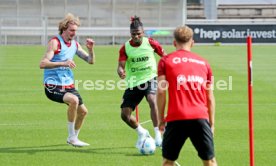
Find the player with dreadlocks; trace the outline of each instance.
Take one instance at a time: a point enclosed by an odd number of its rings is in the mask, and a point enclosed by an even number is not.
[[[157,81],[156,79],[157,75],[157,68],[155,56],[155,53],[162,57],[165,53],[161,45],[155,40],[151,38],[144,37],[144,33],[143,24],[139,17],[135,16],[131,18],[130,30],[131,38],[120,47],[117,73],[121,79],[126,79],[128,86],[124,93],[122,102],[121,107],[121,118],[127,125],[136,130],[138,136],[138,140],[136,144],[137,149],[144,137],[150,136],[148,130],[144,129],[137,121],[135,117],[131,115],[135,108],[141,101],[145,96],[150,108],[152,122],[154,127],[155,135],[155,140],[156,146],[161,146],[162,142],[162,138],[158,126],[158,116],[156,99]]]

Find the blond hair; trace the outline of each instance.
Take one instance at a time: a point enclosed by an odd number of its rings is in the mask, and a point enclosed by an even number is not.
[[[80,22],[79,17],[77,17],[70,13],[68,13],[64,18],[63,20],[59,22],[59,32],[60,36],[63,32],[63,31],[67,29],[69,24],[73,24],[79,26],[80,26]]]
[[[192,39],[193,37],[193,31],[190,27],[186,26],[179,26],[181,27],[177,27],[174,32],[174,37],[176,41],[176,42],[181,43],[186,43]]]

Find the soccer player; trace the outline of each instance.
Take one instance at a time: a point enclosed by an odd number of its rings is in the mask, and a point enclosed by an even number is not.
[[[150,136],[148,130],[144,129],[136,120],[134,116],[131,115],[137,105],[140,103],[145,95],[150,108],[152,122],[154,127],[155,135],[155,142],[157,146],[161,146],[162,142],[162,138],[158,126],[158,113],[156,100],[157,72],[157,66],[156,64],[155,53],[162,57],[166,54],[160,44],[155,40],[151,38],[144,37],[144,33],[143,24],[138,16],[136,16],[131,18],[130,30],[131,38],[120,48],[119,55],[119,59],[117,71],[118,74],[121,79],[125,79],[128,83],[128,87],[125,91],[123,96],[123,100],[121,106],[121,117],[124,122],[130,127],[136,130],[138,136],[138,140],[135,147],[138,147],[143,138],[147,136]]]
[[[76,34],[78,28],[80,24],[79,18],[69,13],[65,17],[59,24],[59,34],[52,38],[48,43],[47,51],[46,52],[40,63],[40,68],[44,70],[44,79],[45,93],[48,98],[53,101],[60,103],[65,103],[68,107],[67,111],[68,127],[68,134],[67,143],[79,147],[88,146],[89,144],[79,140],[78,137],[79,133],[85,117],[88,111],[78,91],[74,87],[74,81],[72,69],[73,69],[77,66],[73,60],[76,53],[81,59],[92,65],[95,61],[94,47],[94,43],[93,39],[88,38],[86,41],[86,46],[88,50],[88,54],[74,38]]]
[[[157,101],[159,113],[159,127],[161,131],[164,130],[162,149],[163,162],[163,166],[173,166],[179,155],[181,149],[188,137],[196,149],[200,158],[202,159],[204,166],[216,166],[217,164],[215,159],[213,138],[215,119],[215,99],[213,93],[212,71],[208,62],[196,54],[191,52],[191,48],[193,45],[193,30],[187,26],[180,26],[174,30],[174,41],[173,43],[177,50],[160,59],[158,66],[158,80]],[[165,118],[166,96],[167,87],[168,89],[168,110]]]

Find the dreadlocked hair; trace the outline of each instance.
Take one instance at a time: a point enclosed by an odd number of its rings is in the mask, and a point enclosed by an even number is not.
[[[136,16],[132,16],[130,20],[131,21],[130,28],[131,29],[138,29],[139,27],[143,27],[143,23],[140,21],[140,17],[138,17],[135,15]]]

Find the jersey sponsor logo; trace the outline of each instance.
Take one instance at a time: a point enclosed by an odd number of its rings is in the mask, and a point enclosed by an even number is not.
[[[177,78],[177,82],[178,84],[182,84],[186,82],[187,80],[185,76],[183,75],[178,75]]]
[[[182,90],[180,89],[189,90],[201,90],[206,87],[206,81],[204,81],[204,78],[200,76],[194,75],[186,75],[188,76],[182,75],[178,75],[177,78],[177,90]]]
[[[136,62],[144,62],[149,60],[149,57],[145,56],[147,57],[143,57],[133,58],[130,60],[135,63]]]
[[[189,63],[187,62],[192,63],[194,63],[202,65],[205,65],[205,62],[203,61],[191,58],[183,57],[182,58],[178,57],[174,57],[172,60],[172,63],[176,64],[183,63]]]
[[[142,68],[131,68],[131,72],[137,72],[144,71],[152,68],[149,66]]]
[[[203,84],[204,82],[204,78],[200,76],[194,75],[187,75],[189,76],[182,75],[178,75],[177,78],[177,83],[180,84],[185,84],[186,82],[195,83]]]

